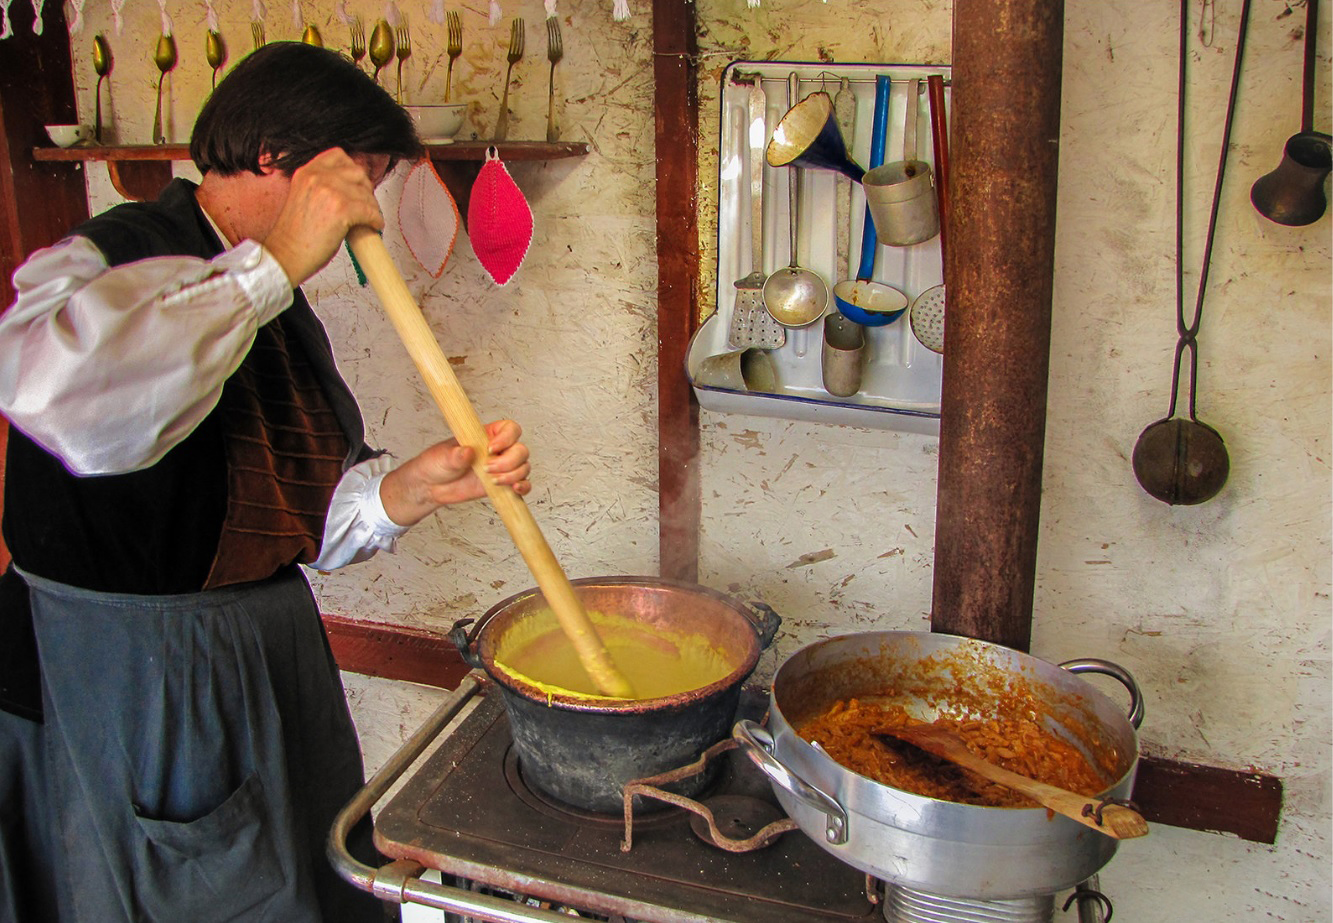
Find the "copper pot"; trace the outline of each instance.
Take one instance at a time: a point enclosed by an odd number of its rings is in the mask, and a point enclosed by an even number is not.
[[[558,692],[523,681],[495,662],[509,632],[522,631],[525,621],[547,617],[549,609],[538,587],[528,589],[491,607],[474,626],[470,619],[457,622],[450,635],[468,662],[485,671],[501,690],[524,782],[570,806],[600,813],[620,813],[624,783],[691,763],[709,746],[728,736],[736,715],[742,685],[781,624],[776,612],[761,603],[750,607],[704,586],[656,578],[615,576],[572,580],[572,585],[586,611],[618,614],[664,634],[698,636],[726,658],[731,671],[713,683],[677,694],[647,699],[618,699]],[[712,779],[707,773],[682,782],[674,791],[688,797],[701,791]],[[660,809],[662,803],[635,801],[642,810]]]

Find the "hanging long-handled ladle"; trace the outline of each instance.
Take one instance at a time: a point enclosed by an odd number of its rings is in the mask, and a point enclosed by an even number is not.
[[[1200,327],[1211,256],[1247,32],[1251,0],[1243,0],[1230,95],[1225,120],[1221,151],[1192,324],[1185,324],[1182,272],[1186,71],[1187,49],[1187,0],[1181,0],[1177,157],[1176,250],[1176,292],[1178,341],[1175,352],[1171,399],[1167,416],[1144,429],[1133,450],[1132,467],[1142,489],[1155,498],[1172,505],[1189,505],[1207,502],[1223,488],[1229,473],[1229,457],[1220,433],[1197,418],[1195,408],[1198,361],[1197,335]],[[1188,347],[1190,354],[1189,419],[1175,419],[1182,357]]]
[[[1305,226],[1318,220],[1327,209],[1327,200],[1324,190],[1325,181],[1333,167],[1333,136],[1313,129],[1314,101],[1317,58],[1316,49],[1319,0],[1307,0],[1307,16],[1304,53],[1301,131],[1287,139],[1279,166],[1258,179],[1251,188],[1251,200],[1256,209],[1268,219],[1285,226]]]
[[[348,233],[347,243],[418,368],[458,442],[475,450],[473,467],[557,619],[590,677],[605,694],[621,698],[635,698],[632,686],[616,668],[596,630],[523,499],[510,488],[497,485],[485,469],[488,439],[482,424],[379,235],[369,227],[361,226]]]
[[[798,329],[797,356],[803,356],[805,333],[799,332],[823,315],[828,305],[829,297],[828,287],[821,277],[811,269],[800,266],[798,260],[798,249],[801,188],[801,165],[794,163],[788,166],[790,262],[788,267],[775,271],[764,281],[761,294],[764,307],[772,318],[785,327]],[[799,103],[799,75],[793,71],[789,78],[789,108]]]

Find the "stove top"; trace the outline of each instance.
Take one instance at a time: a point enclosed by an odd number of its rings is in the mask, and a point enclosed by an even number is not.
[[[800,831],[788,832],[763,849],[746,853],[727,852],[705,842],[695,833],[694,814],[677,807],[634,815],[632,850],[622,853],[623,817],[586,812],[557,802],[527,786],[511,743],[507,717],[498,696],[483,697],[375,819],[376,844],[387,857],[410,860],[477,884],[601,914],[615,914],[650,923],[788,923],[874,919],[881,911],[865,897],[865,875],[829,855]],[[726,836],[743,839],[782,813],[764,775],[736,750],[725,753],[717,779],[699,798],[713,809]],[[760,717],[765,700],[752,692],[742,697],[741,717]]]

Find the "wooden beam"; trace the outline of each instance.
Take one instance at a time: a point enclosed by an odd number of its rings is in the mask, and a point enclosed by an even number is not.
[[[696,13],[694,3],[677,0],[653,0],[653,16],[658,282],[658,429],[660,573],[662,577],[697,583],[701,499],[698,472],[698,407],[684,369],[688,345],[699,324],[698,153],[698,121]]]
[[[1143,757],[1140,761],[1132,797],[1144,816],[1151,821],[1181,828],[1234,834],[1245,840],[1268,844],[1276,843],[1283,796],[1282,779],[1264,773],[1234,770],[1155,757]]]
[[[456,646],[443,635],[423,630],[332,615],[324,615],[323,620],[333,653],[340,669],[358,674],[453,689],[471,668],[463,660]]]

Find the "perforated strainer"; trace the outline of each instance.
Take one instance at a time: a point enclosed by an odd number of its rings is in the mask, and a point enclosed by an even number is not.
[[[910,321],[912,331],[917,340],[928,349],[938,354],[942,354],[944,349],[944,322],[946,301],[945,294],[945,287],[942,283],[927,290],[917,297],[911,308]]]

